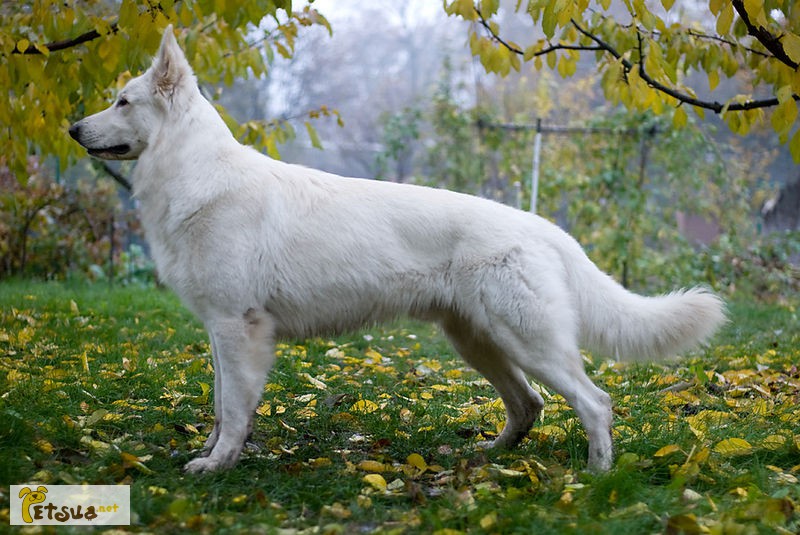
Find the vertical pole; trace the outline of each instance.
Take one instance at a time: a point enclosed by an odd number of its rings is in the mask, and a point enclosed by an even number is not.
[[[536,131],[534,143],[531,183],[531,198],[529,211],[532,213],[536,213],[537,209],[537,203],[539,180],[540,154],[541,150],[541,139],[542,135],[541,128],[541,119],[537,119],[536,124]]]
[[[109,285],[113,285],[114,277],[114,254],[115,250],[114,235],[114,216],[112,213],[109,223],[108,229],[110,242],[108,263],[109,261],[108,273],[108,277]]]

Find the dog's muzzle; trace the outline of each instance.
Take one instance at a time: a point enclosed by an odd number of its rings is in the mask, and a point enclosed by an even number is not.
[[[114,159],[117,157],[123,156],[129,153],[131,149],[130,144],[121,144],[108,147],[89,147],[83,142],[81,134],[82,126],[80,120],[70,126],[69,131],[70,136],[80,144],[85,147],[90,155],[107,159]]]

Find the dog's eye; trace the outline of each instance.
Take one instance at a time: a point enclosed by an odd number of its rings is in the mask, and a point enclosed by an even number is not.
[[[125,98],[121,97],[120,97],[117,102],[117,107],[122,107],[128,105],[129,103]]]

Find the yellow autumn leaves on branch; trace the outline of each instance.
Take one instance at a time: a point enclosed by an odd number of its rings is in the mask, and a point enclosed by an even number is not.
[[[0,100],[0,165],[9,167],[20,180],[27,180],[29,156],[56,157],[62,170],[85,154],[66,134],[69,124],[77,118],[104,108],[113,97],[113,91],[147,66],[167,24],[172,23],[180,28],[178,37],[201,84],[230,84],[237,78],[262,76],[274,55],[293,57],[297,37],[302,28],[316,25],[331,29],[325,17],[310,5],[294,11],[289,0],[256,0],[251,2],[199,1],[194,0],[147,2],[128,0],[110,4],[97,2],[38,0],[34,2],[19,2],[16,7],[0,10],[0,85],[7,90],[8,97]],[[276,156],[278,144],[295,135],[286,121],[250,121],[241,127],[220,109],[238,137]],[[318,115],[336,115],[335,110],[310,110]],[[311,124],[306,126],[318,146],[318,140]]]
[[[470,49],[487,71],[504,76],[521,68],[521,61],[533,61],[536,68],[542,68],[544,63],[564,77],[573,76],[580,57],[589,56],[595,59],[605,97],[613,104],[622,104],[633,110],[651,110],[659,114],[671,108],[677,110],[672,121],[677,128],[683,126],[687,119],[685,108],[690,108],[702,117],[707,110],[719,114],[736,134],[744,135],[767,118],[782,142],[788,142],[794,161],[800,161],[800,135],[795,127],[800,86],[800,10],[797,2],[772,2],[760,0],[709,0],[707,12],[690,16],[680,3],[664,0],[658,5],[639,0],[624,0],[624,15],[617,8],[610,12],[611,0],[530,0],[516,2],[516,11],[531,21],[530,42],[518,44],[506,39],[501,24],[499,1],[452,0],[444,3],[447,13],[470,22]],[[716,94],[723,78],[737,77],[737,85],[746,89],[740,94]],[[706,72],[709,88],[687,86],[687,77],[696,72]]]

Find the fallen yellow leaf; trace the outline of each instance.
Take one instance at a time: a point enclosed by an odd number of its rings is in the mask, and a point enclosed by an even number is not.
[[[307,407],[298,410],[295,414],[298,418],[310,419],[318,416],[316,412],[313,408]]]
[[[680,451],[680,447],[675,444],[671,444],[661,448],[653,454],[653,457],[664,457],[673,453]]]
[[[36,445],[39,450],[47,454],[51,454],[54,450],[54,449],[51,443],[44,439],[36,440]]]
[[[539,434],[540,438],[543,439],[549,438],[554,440],[559,441],[565,440],[567,435],[566,431],[562,428],[558,426],[554,425],[545,425],[534,428],[534,432]]]
[[[357,413],[368,414],[375,411],[380,407],[372,401],[362,399],[353,404],[350,410]]]
[[[386,465],[377,461],[371,460],[365,460],[358,463],[357,468],[363,471],[376,473],[383,472],[387,469]]]
[[[761,447],[770,450],[775,450],[779,449],[786,444],[787,440],[786,436],[774,434],[766,437],[760,442]]]
[[[427,470],[428,466],[424,459],[421,455],[416,453],[411,453],[407,458],[407,462],[408,464],[417,468],[421,471]]]
[[[379,363],[382,361],[383,357],[382,355],[373,349],[369,348],[371,349],[366,350],[364,354],[367,357],[372,359],[376,362]]]
[[[715,452],[725,455],[740,455],[749,453],[753,450],[751,444],[745,440],[740,438],[729,438],[717,443],[713,448]]]
[[[326,457],[321,457],[319,458],[313,458],[308,461],[309,465],[315,468],[330,466],[332,463],[331,459]]]
[[[387,488],[387,483],[383,477],[379,474],[369,474],[363,477],[363,481],[368,484],[375,489],[380,491],[385,492]]]
[[[307,373],[302,373],[302,377],[306,379],[311,385],[320,390],[327,390],[327,385],[323,382],[313,377]]]

